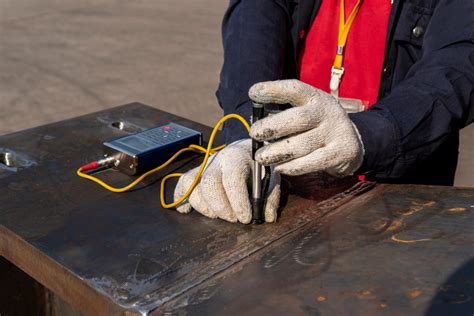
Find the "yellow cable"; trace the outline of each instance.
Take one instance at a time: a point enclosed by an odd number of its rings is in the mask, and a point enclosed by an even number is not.
[[[117,193],[125,192],[133,188],[148,176],[161,170],[173,162],[182,153],[191,151],[205,154],[204,159],[194,180],[187,192],[179,199],[173,203],[167,204],[165,200],[165,184],[168,179],[174,177],[178,177],[182,175],[182,173],[176,173],[170,174],[164,177],[161,183],[160,190],[160,201],[163,208],[170,208],[175,207],[180,204],[186,199],[188,198],[198,183],[206,165],[210,155],[214,154],[226,146],[225,145],[217,146],[219,147],[212,148],[213,143],[218,131],[219,127],[226,121],[233,118],[238,120],[245,126],[248,131],[250,131],[250,127],[246,120],[242,116],[235,114],[229,114],[220,119],[214,127],[210,137],[208,145],[206,149],[204,147],[196,145],[191,145],[188,147],[180,150],[167,161],[161,165],[147,172],[125,187],[120,188],[112,187],[96,177],[83,173],[80,167],[76,172],[78,176],[94,182],[100,185],[109,191]]]

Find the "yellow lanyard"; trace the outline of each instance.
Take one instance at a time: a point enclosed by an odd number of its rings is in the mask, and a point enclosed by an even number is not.
[[[337,97],[339,92],[339,87],[343,73],[344,73],[344,68],[342,67],[344,54],[344,50],[350,30],[362,4],[362,0],[357,0],[357,1],[348,18],[345,22],[345,9],[344,0],[341,0],[340,7],[340,14],[338,36],[338,41],[337,52],[331,72],[331,78],[330,87],[331,93]]]

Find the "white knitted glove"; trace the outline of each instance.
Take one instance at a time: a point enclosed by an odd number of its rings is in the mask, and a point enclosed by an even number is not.
[[[286,175],[299,175],[313,172],[324,171],[335,176],[344,176],[353,174],[362,164],[364,155],[364,147],[357,129],[343,109],[336,98],[329,94],[296,80],[285,80],[254,84],[249,91],[250,98],[258,103],[292,104],[292,108],[258,121],[252,126],[250,134],[255,140],[272,142],[256,152],[256,160],[265,165],[276,165],[275,170]]]
[[[232,143],[210,158],[200,181],[186,202],[176,207],[179,213],[189,213],[193,208],[203,215],[212,218],[220,218],[230,222],[239,222],[249,224],[252,218],[249,192],[253,164],[251,156],[251,140],[247,139]],[[280,199],[280,175],[273,172],[270,181],[265,209],[265,222],[275,222]],[[189,188],[197,173],[199,168],[195,168],[181,176],[175,189],[174,200],[178,200]]]

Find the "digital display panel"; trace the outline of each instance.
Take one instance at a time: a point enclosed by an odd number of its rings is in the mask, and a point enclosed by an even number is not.
[[[142,141],[139,137],[132,136],[120,140],[119,142],[120,142],[130,147],[140,151],[147,150],[149,147],[149,145]]]

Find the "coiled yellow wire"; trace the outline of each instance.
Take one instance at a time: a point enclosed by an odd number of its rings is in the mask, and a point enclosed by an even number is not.
[[[246,120],[242,116],[235,114],[229,114],[220,119],[214,127],[209,140],[207,148],[196,145],[191,145],[176,152],[171,158],[161,165],[149,171],[142,175],[125,187],[117,188],[109,185],[96,177],[86,174],[80,168],[75,172],[79,177],[87,179],[100,185],[104,188],[112,192],[119,193],[125,192],[133,188],[148,176],[161,170],[170,164],[179,156],[183,153],[192,151],[205,154],[204,159],[194,180],[190,187],[182,197],[172,203],[166,203],[165,196],[165,185],[167,180],[174,177],[179,177],[183,175],[182,173],[174,173],[167,175],[162,179],[160,187],[160,200],[162,207],[166,209],[175,207],[177,206],[187,199],[199,182],[210,155],[214,154],[225,147],[224,145],[212,148],[213,143],[219,128],[224,122],[230,119],[237,119],[245,126],[248,131],[250,131],[250,127]]]

